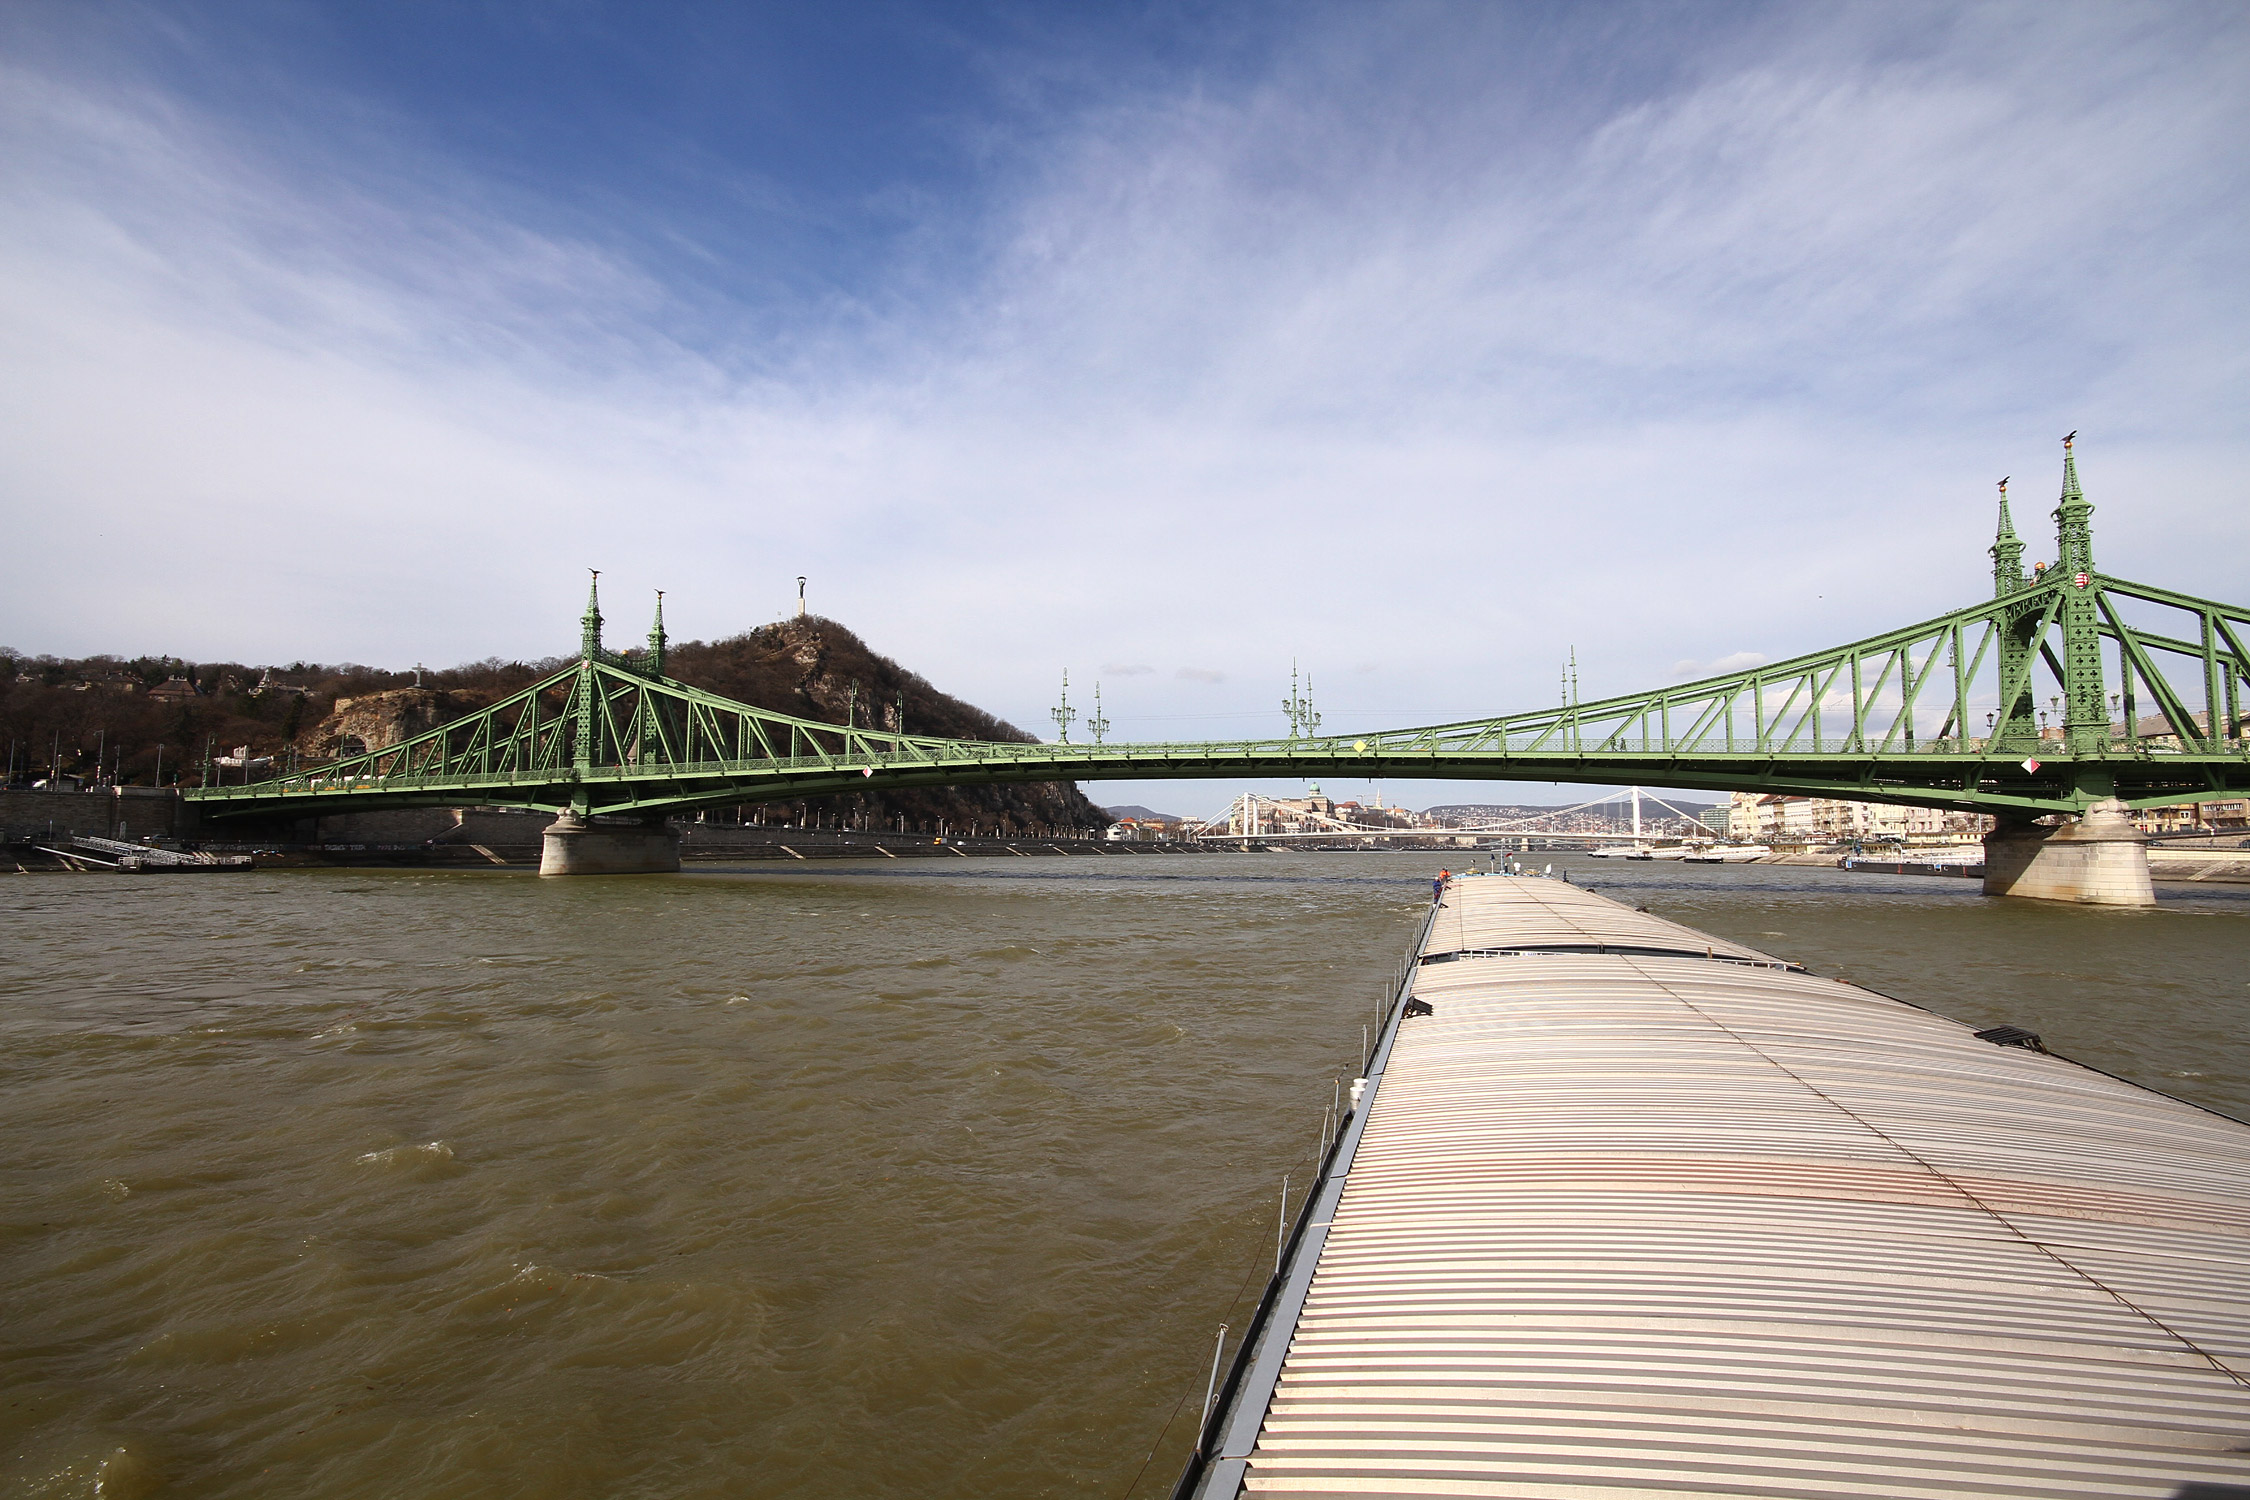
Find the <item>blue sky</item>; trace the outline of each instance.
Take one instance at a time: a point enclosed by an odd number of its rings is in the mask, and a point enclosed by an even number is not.
[[[0,11],[0,641],[24,650],[433,663],[568,650],[587,566],[600,566],[621,640],[658,586],[678,633],[725,635],[783,614],[802,572],[817,606],[944,687],[1040,731],[1062,670],[1103,699],[1122,737],[1273,734],[1294,658],[1335,731],[1543,706],[1572,647],[1588,698],[1840,642],[1977,598],[1997,477],[2015,474],[2019,524],[2043,538],[2062,432],[2076,428],[2104,567],[2208,596],[2250,598],[2245,504],[2250,18],[2229,6],[189,5],[16,4]],[[1212,811],[1233,788],[1100,788],[1103,799]],[[1544,798],[1545,787],[1391,787],[1403,801]]]

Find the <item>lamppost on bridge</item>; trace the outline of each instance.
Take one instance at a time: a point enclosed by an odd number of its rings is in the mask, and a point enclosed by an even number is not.
[[[1313,708],[1310,675],[1306,674],[1300,694],[1297,662],[1292,660],[1292,687],[1290,696],[1281,704],[1289,723],[1289,738],[1314,737],[1320,725],[1321,717]]]
[[[1062,685],[1061,698],[1058,706],[1050,711],[1050,716],[1058,726],[1060,744],[1068,744],[1069,725],[1078,718],[1078,712],[1069,705],[1067,696],[1068,678],[1067,668],[1062,675]]]

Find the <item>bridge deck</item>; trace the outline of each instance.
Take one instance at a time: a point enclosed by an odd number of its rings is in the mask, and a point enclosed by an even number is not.
[[[1414,990],[1436,1013],[1395,1024],[1365,1107],[1347,1132],[1197,1492],[1314,1495],[2067,1497],[2249,1495],[2250,1398],[2250,1128],[2065,1061],[1975,1040],[1967,1027],[1839,982],[1756,964],[1752,951],[1712,942],[1713,959],[1519,950],[1570,933],[1614,949],[1701,949],[1707,938],[1555,880],[1459,879],[1430,928]]]

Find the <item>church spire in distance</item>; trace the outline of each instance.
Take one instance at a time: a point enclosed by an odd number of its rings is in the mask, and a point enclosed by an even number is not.
[[[587,608],[582,620],[582,657],[588,660],[597,659],[601,651],[601,636],[602,618],[598,602],[598,586],[599,570],[590,570],[592,577]]]
[[[2066,578],[2094,571],[2091,553],[2090,518],[2093,507],[2084,498],[2076,472],[2073,447],[2076,434],[2075,429],[2063,439],[2064,465],[2062,492],[2054,516],[2057,526],[2058,548],[2057,569]]]
[[[1989,550],[1994,560],[1994,581],[1995,597],[2001,597],[2024,587],[2022,563],[2023,545],[2014,532],[2007,497],[2008,478],[2004,477],[1998,484],[1999,494],[1998,526],[1995,543]]]

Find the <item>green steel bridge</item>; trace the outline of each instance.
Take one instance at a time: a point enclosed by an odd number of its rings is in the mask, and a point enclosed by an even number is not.
[[[1020,743],[933,738],[792,717],[725,699],[666,676],[661,600],[645,653],[604,649],[598,596],[589,595],[579,658],[569,667],[483,710],[395,744],[252,784],[188,790],[204,816],[301,816],[379,807],[491,805],[652,819],[705,807],[884,789],[1062,781],[1334,776],[1555,781],[1840,797],[1978,811],[2017,823],[2115,798],[2136,807],[2250,794],[2250,747],[2241,713],[2250,682],[2250,610],[2105,575],[2093,563],[2089,514],[2066,439],[2055,561],[2026,572],[2002,480],[1990,600],[1847,645],[1678,686],[1495,718],[1375,733],[1220,742]]]

